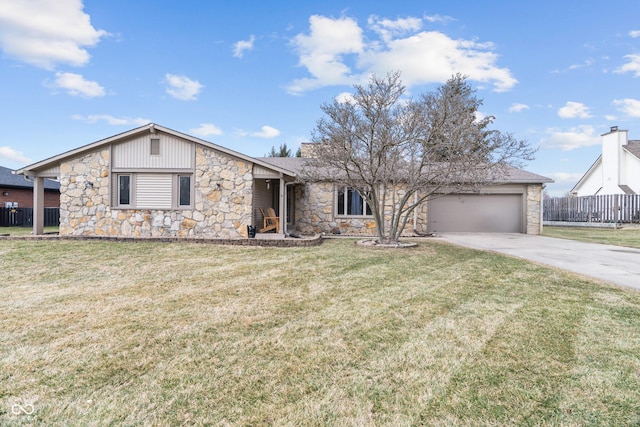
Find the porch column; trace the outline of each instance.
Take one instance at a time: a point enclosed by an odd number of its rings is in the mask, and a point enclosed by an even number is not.
[[[44,230],[44,178],[40,177],[33,177],[33,184],[34,182],[33,191],[33,235],[39,235],[43,234]]]
[[[279,186],[279,228],[278,233],[283,234],[285,233],[286,224],[285,203],[285,180],[281,177],[279,181],[280,185]]]

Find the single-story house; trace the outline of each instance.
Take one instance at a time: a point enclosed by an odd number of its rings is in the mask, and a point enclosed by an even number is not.
[[[577,196],[607,195],[620,194],[640,194],[640,140],[628,140],[628,131],[620,129],[616,126],[612,126],[610,131],[602,135],[602,153],[573,188],[570,193]]]
[[[9,208],[32,208],[34,199],[33,192],[34,181],[28,180],[25,176],[14,174],[12,169],[0,166],[0,207]],[[59,207],[60,195],[60,186],[59,182],[48,179],[44,180],[44,207],[50,207],[54,208]]]
[[[277,215],[276,228],[277,233],[336,233],[359,235],[376,235],[375,223],[366,205],[358,193],[330,182],[302,182],[299,178],[305,166],[305,157],[297,158],[254,158],[192,136],[153,123],[74,149],[16,171],[35,182],[34,207],[41,212],[44,178],[54,178],[60,180],[60,234],[93,236],[243,238],[248,237],[248,225],[263,229],[265,212],[271,208]],[[540,234],[542,226],[541,218],[542,186],[550,179],[519,169],[512,169],[508,177],[475,193],[448,195],[434,199],[417,211],[406,233],[438,231],[486,231]],[[34,220],[34,233],[42,232],[41,221]]]

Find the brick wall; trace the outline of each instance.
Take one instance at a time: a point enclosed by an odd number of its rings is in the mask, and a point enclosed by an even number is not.
[[[4,207],[6,202],[18,202],[18,207],[23,208],[33,208],[33,194],[32,189],[24,189],[0,187],[0,207]],[[44,197],[44,207],[59,207],[60,203],[60,196],[58,191],[45,190]],[[5,197],[4,193],[8,193]]]

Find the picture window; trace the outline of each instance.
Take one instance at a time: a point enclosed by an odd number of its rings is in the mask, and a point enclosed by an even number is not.
[[[357,190],[347,187],[340,187],[337,192],[337,215],[342,216],[372,216],[372,211],[366,201]]]

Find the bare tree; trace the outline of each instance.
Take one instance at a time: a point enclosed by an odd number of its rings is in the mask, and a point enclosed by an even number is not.
[[[398,71],[381,78],[373,76],[367,86],[356,85],[353,97],[346,102],[333,101],[320,107],[326,115],[318,121],[311,140],[317,143],[315,155],[305,176],[307,180],[329,180],[358,191],[368,205],[377,225],[378,241],[382,243],[397,242],[414,210],[429,197],[462,191],[468,191],[502,178],[511,166],[520,166],[521,161],[533,159],[533,152],[524,141],[515,139],[512,135],[489,129],[495,117],[478,118],[476,113],[482,104],[464,76],[456,75],[432,92],[421,94],[415,99],[402,99],[405,90]]]

